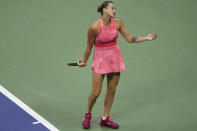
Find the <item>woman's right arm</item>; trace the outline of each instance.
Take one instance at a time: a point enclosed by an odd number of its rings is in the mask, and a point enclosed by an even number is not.
[[[91,53],[92,48],[95,40],[96,39],[97,31],[97,26],[95,22],[91,25],[90,26],[88,30],[87,37],[87,45],[84,53],[83,60],[84,61],[79,60],[78,63],[79,66],[82,67],[86,66],[87,64],[88,59]]]

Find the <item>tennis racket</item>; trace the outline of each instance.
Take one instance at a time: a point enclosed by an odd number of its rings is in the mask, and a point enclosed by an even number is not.
[[[66,65],[71,66],[78,66],[78,63],[74,62],[76,63],[69,63]]]

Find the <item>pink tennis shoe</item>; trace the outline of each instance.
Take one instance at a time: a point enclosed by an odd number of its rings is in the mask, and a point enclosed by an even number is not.
[[[103,120],[101,116],[100,125],[103,126],[104,126],[115,129],[119,128],[119,125],[111,120],[110,117],[109,115],[106,119],[107,120]]]
[[[84,119],[82,124],[83,128],[87,129],[90,128],[91,123],[90,122],[92,115],[91,113],[85,113]]]
[[[103,126],[115,129],[118,129],[119,127],[119,125],[111,120],[109,115],[106,119],[107,120],[103,120],[101,116],[100,122],[100,126]],[[92,115],[91,113],[85,113],[84,119],[82,123],[83,128],[88,129],[90,128],[91,122],[90,122]]]

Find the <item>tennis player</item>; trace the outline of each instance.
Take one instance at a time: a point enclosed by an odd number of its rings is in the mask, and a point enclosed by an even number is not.
[[[153,40],[157,38],[157,34],[153,33],[150,34],[145,37],[139,37],[133,36],[128,32],[123,23],[120,19],[115,18],[116,10],[114,3],[111,1],[105,1],[98,7],[97,11],[101,13],[101,18],[93,22],[89,27],[87,37],[88,35],[87,46],[84,55],[83,60],[79,60],[78,63],[79,67],[85,67],[89,57],[91,53],[92,48],[94,45],[94,54],[92,68],[92,90],[88,98],[88,104],[84,119],[82,125],[84,129],[90,128],[90,122],[92,115],[92,109],[100,93],[102,88],[102,84],[105,76],[107,77],[107,90],[104,102],[104,110],[103,114],[100,118],[100,125],[105,126],[111,128],[119,128],[118,124],[111,120],[110,115],[110,111],[114,98],[114,97],[119,80],[121,71],[125,70],[125,65],[121,53],[120,49],[117,43],[118,31],[119,31],[126,41],[130,43],[134,43],[141,42],[149,40]]]

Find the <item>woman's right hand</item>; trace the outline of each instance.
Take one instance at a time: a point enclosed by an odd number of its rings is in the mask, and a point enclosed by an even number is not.
[[[85,63],[81,60],[78,61],[78,66],[80,67],[84,67],[88,64]]]

